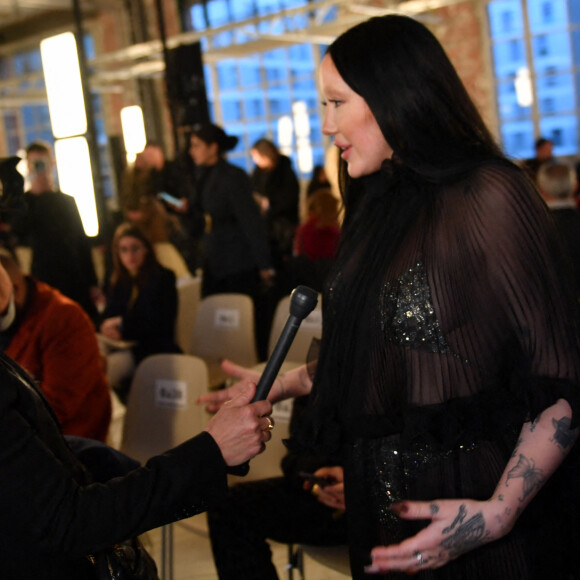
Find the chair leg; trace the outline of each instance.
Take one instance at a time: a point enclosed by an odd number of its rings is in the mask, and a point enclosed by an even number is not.
[[[293,580],[294,576],[294,570],[298,570],[301,580],[304,580],[303,553],[302,549],[299,545],[295,547],[293,544],[288,544],[288,563],[286,567],[288,574],[288,580]]]
[[[173,580],[173,528],[171,524],[161,527],[161,580]]]

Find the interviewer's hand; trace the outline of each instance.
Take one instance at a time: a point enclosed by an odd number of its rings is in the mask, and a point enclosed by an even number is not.
[[[398,544],[376,547],[371,552],[372,564],[364,569],[368,573],[385,573],[391,571],[404,571],[411,574],[426,569],[438,568],[467,552],[501,537],[510,531],[516,520],[506,515],[504,506],[498,500],[480,501],[462,499],[460,500],[437,500],[429,502],[405,501],[393,505],[391,509],[402,518],[412,520],[431,520],[430,524],[415,535]]]
[[[272,411],[272,405],[267,401],[259,401],[249,404],[255,394],[256,384],[248,382],[244,382],[239,384],[237,396],[224,404],[214,417],[210,420],[206,430],[214,439],[220,448],[225,463],[230,467],[239,465],[247,461],[264,450],[266,442],[270,440],[271,434],[268,428],[270,424],[269,416]]]

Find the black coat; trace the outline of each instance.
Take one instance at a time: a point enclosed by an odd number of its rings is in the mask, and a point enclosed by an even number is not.
[[[85,556],[108,547],[114,543],[176,520],[192,516],[223,498],[227,490],[226,467],[218,446],[209,434],[203,433],[124,476],[101,484],[90,484],[90,476],[68,446],[49,407],[29,377],[4,354],[0,353],[0,531],[0,577],[12,580],[87,580],[94,577],[87,566]]]
[[[159,266],[140,289],[137,298],[130,308],[129,306],[132,290],[131,284],[120,282],[111,288],[107,301],[107,305],[103,315],[103,319],[119,316],[123,317],[121,333],[124,340],[137,341],[138,345],[133,350],[137,363],[150,354],[181,352],[175,341],[175,328],[178,304],[178,299],[175,274],[169,269]]]
[[[98,284],[92,259],[90,241],[85,234],[74,197],[58,191],[50,191],[38,195],[30,193],[25,194],[26,209],[13,217],[12,225],[20,244],[30,246],[32,250],[31,274],[38,279],[56,288],[70,298],[81,304],[92,315],[94,307],[90,299],[90,287]]]
[[[202,211],[210,216],[211,222],[210,230],[204,238],[204,250],[207,267],[215,278],[222,279],[245,272],[270,268],[270,259],[265,224],[260,215],[258,207],[253,198],[249,177],[243,170],[221,159],[215,166],[208,168],[199,192]]]

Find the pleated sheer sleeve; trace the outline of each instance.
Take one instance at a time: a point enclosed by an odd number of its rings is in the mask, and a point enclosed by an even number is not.
[[[466,182],[458,185],[437,201],[425,222],[423,254],[436,317],[441,326],[442,376],[447,373],[447,388],[439,391],[438,396],[445,399],[488,391],[507,390],[518,406],[523,404],[530,420],[561,397],[568,400],[576,417],[578,413],[580,364],[578,342],[577,306],[568,280],[561,265],[564,256],[549,212],[535,190],[515,169],[493,165],[479,170]]]

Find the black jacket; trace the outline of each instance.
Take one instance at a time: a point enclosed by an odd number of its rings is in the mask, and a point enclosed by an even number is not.
[[[90,482],[90,476],[69,448],[47,403],[24,371],[6,356],[0,352],[0,550],[0,577],[13,580],[87,580],[93,577],[85,556],[108,547],[114,543],[176,520],[192,516],[223,498],[227,490],[226,467],[218,446],[209,434],[202,433],[161,456],[153,458],[143,467],[103,484]]]
[[[260,215],[258,207],[253,198],[249,178],[243,170],[221,159],[215,166],[208,168],[200,189],[200,201],[203,212],[211,217],[210,231],[204,237],[204,249],[207,267],[215,278],[222,279],[244,272],[259,269],[266,269],[270,267],[270,259],[265,224]]]
[[[175,341],[175,328],[178,304],[178,299],[175,274],[170,270],[160,266],[140,289],[138,296],[133,305],[129,307],[132,290],[131,284],[118,283],[110,290],[105,311],[103,313],[103,319],[118,316],[122,317],[122,328],[121,332],[123,340],[133,340],[139,343],[133,350],[137,362],[150,354],[181,352]]]

